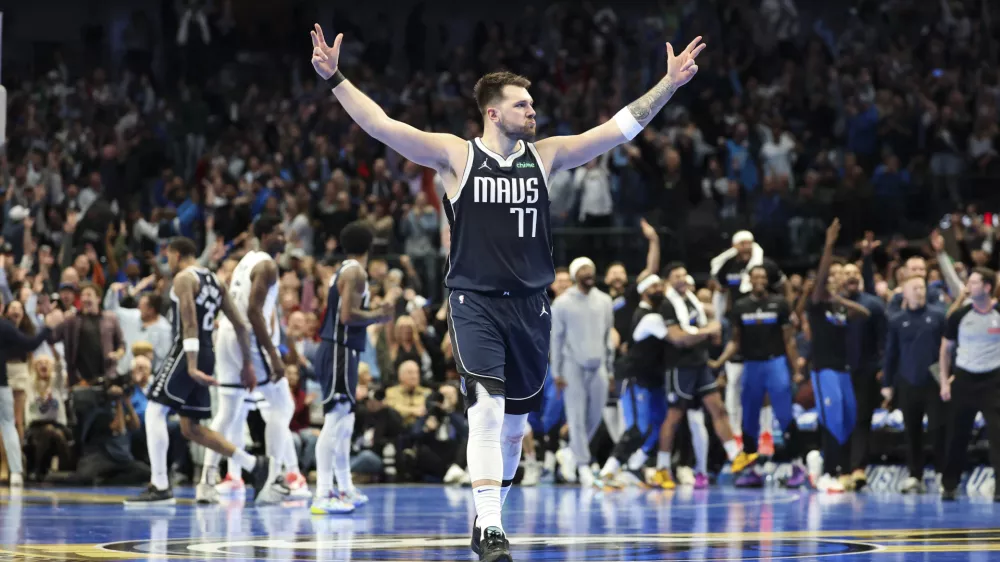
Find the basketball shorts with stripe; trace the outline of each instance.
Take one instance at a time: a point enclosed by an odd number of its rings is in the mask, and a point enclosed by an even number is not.
[[[477,392],[476,387],[482,384],[490,396],[505,396],[505,413],[515,415],[529,414],[541,409],[544,396],[543,390],[547,374],[551,329],[551,310],[549,300],[545,292],[524,296],[492,296],[464,290],[453,290],[449,296],[449,329],[456,365],[462,378],[461,390],[467,409],[475,403]]]
[[[216,368],[215,375],[219,383],[219,391],[223,393],[239,392],[244,389],[241,375],[243,364],[243,358],[238,339],[234,330],[221,327],[216,337]],[[257,381],[257,385],[261,386],[271,382],[273,371],[270,365],[269,359],[255,336],[251,332],[250,343],[251,361]]]
[[[358,382],[359,351],[348,347],[340,343],[323,339],[320,344],[314,362],[315,373],[321,386],[324,413],[329,413],[338,405],[342,403],[350,403],[352,412],[356,403],[356,394]]]
[[[198,383],[189,375],[187,357],[180,340],[176,340],[158,372],[154,375],[150,393],[150,400],[167,406],[179,415],[198,420],[211,418],[211,396],[209,388]],[[211,346],[203,346],[198,355],[198,369],[207,374],[212,374],[215,366],[215,356]]]

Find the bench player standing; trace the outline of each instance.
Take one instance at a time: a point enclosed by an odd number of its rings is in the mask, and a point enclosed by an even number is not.
[[[677,57],[667,43],[667,74],[649,92],[620,111],[614,118],[580,135],[554,137],[530,144],[535,132],[535,113],[527,79],[508,72],[491,73],[478,80],[473,93],[484,120],[484,136],[468,142],[450,134],[428,133],[393,119],[345,78],[338,68],[342,33],[329,46],[318,24],[311,33],[313,43],[312,64],[319,75],[326,80],[343,108],[362,129],[411,161],[439,172],[446,190],[444,202],[452,233],[448,277],[451,337],[468,407],[469,433],[468,459],[478,520],[473,526],[473,550],[486,562],[508,562],[512,560],[501,520],[501,506],[519,462],[527,414],[539,407],[545,377],[551,325],[548,299],[544,291],[554,279],[547,185],[549,174],[577,167],[636,137],[673,95],[697,73],[695,58],[704,47],[699,36]]]
[[[331,279],[328,291],[327,307],[320,330],[321,341],[314,363],[315,371],[321,385],[324,422],[316,447],[317,475],[316,495],[310,509],[316,515],[349,513],[368,502],[368,498],[354,487],[351,479],[350,462],[351,438],[354,430],[359,358],[367,343],[367,327],[372,324],[383,323],[391,319],[399,289],[394,289],[387,297],[381,308],[375,311],[368,310],[370,296],[367,272],[369,251],[374,235],[365,223],[355,222],[344,227],[339,236],[339,244],[347,256]],[[339,493],[332,492],[335,476]]]
[[[736,300],[730,310],[732,336],[719,359],[709,362],[710,369],[718,369],[738,353],[743,359],[741,402],[743,412],[748,415],[742,417],[743,433],[743,451],[748,455],[756,456],[758,452],[758,437],[761,429],[759,412],[764,403],[765,393],[769,398],[782,429],[787,435],[785,442],[785,453],[793,462],[793,472],[783,483],[788,487],[798,487],[806,483],[806,473],[801,464],[797,423],[793,417],[790,365],[795,374],[796,383],[805,380],[797,370],[798,355],[795,339],[795,329],[791,322],[791,309],[785,297],[768,292],[770,282],[767,269],[763,266],[756,266],[750,269],[752,290],[749,295]],[[736,481],[737,487],[757,487],[763,485],[763,477],[755,470],[747,470]]]
[[[257,503],[273,503],[289,492],[279,481],[277,462],[272,458],[251,456],[244,450],[235,447],[220,434],[198,423],[211,416],[211,397],[208,387],[219,383],[207,373],[214,373],[215,359],[212,338],[217,311],[221,310],[234,326],[242,353],[242,381],[251,391],[256,382],[249,351],[249,336],[244,320],[213,272],[197,266],[197,248],[192,240],[178,237],[169,243],[166,253],[170,269],[174,276],[170,297],[173,302],[175,343],[153,380],[145,421],[151,469],[151,482],[148,488],[135,498],[124,501],[129,506],[154,505],[173,505],[175,501],[169,485],[166,456],[169,444],[167,419],[172,409],[179,413],[184,437],[223,455],[250,473]]]

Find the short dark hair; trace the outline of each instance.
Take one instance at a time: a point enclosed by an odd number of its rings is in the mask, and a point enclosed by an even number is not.
[[[357,256],[365,254],[369,251],[373,240],[373,232],[366,222],[360,221],[354,221],[343,228],[339,237],[339,244],[347,255]]]
[[[259,239],[264,236],[272,233],[280,226],[282,222],[280,218],[272,214],[267,214],[261,216],[254,224],[254,236]]]
[[[991,289],[996,289],[996,279],[997,275],[995,271],[986,267],[980,267],[982,266],[973,268],[968,275],[979,274],[982,278],[984,283],[989,285]]]
[[[665,266],[662,271],[662,277],[665,279],[669,277],[673,271],[677,269],[682,268],[687,269],[684,263],[680,261],[672,261]]]
[[[625,264],[621,261],[613,261],[607,266],[606,271],[610,270],[611,268],[616,266],[620,266],[625,269]]]
[[[87,289],[93,290],[98,299],[101,299],[103,296],[103,292],[101,288],[96,284],[92,282],[86,281],[80,284],[78,293],[81,294]]]
[[[531,81],[524,77],[508,71],[500,71],[486,74],[479,79],[475,85],[473,91],[476,102],[481,114],[485,115],[488,106],[496,102],[497,99],[502,98],[504,87],[509,85],[519,87],[527,88],[531,85]]]
[[[181,258],[197,257],[197,247],[194,241],[186,237],[177,237],[172,239],[167,248],[179,254]]]
[[[148,304],[151,309],[155,310],[160,313],[164,312],[163,311],[163,298],[159,294],[153,293],[147,293],[140,295],[140,299],[144,297],[147,299]]]
[[[768,272],[766,267],[762,265],[755,265],[754,267],[750,268],[749,272],[748,270],[748,275],[752,275],[754,271],[759,270],[757,269],[763,270],[765,274],[769,277]]]
[[[569,272],[568,268],[564,267],[558,267],[554,269],[556,274],[564,273],[568,274]]]

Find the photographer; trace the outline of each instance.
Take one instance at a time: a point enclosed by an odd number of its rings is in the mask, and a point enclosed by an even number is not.
[[[458,401],[458,391],[453,385],[444,385],[438,391],[431,394],[427,400],[427,415],[417,420],[411,431],[411,446],[404,450],[400,463],[400,471],[411,480],[421,481],[427,478],[442,480],[450,470],[459,471],[466,465],[465,453],[468,436],[468,428],[465,417],[455,412]]]
[[[133,385],[131,374],[107,379],[98,379],[93,387],[76,388],[72,395],[72,404],[78,424],[82,453],[75,473],[59,479],[61,483],[76,485],[109,485],[132,486],[145,484],[151,478],[149,465],[136,460],[131,451],[132,435],[141,429],[141,421],[132,404]]]

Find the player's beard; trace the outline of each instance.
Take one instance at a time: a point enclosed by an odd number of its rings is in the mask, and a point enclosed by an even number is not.
[[[523,125],[515,127],[511,127],[501,122],[500,128],[504,135],[508,138],[515,140],[519,140],[530,141],[534,139],[536,132],[536,127],[526,123]]]

